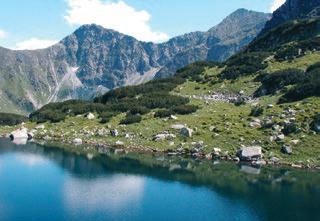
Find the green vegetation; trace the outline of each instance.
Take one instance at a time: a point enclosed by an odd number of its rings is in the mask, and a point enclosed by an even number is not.
[[[227,66],[226,67],[222,72],[221,74],[221,78],[224,79],[235,79],[245,75],[252,75],[264,69],[268,66],[264,61],[270,54],[269,53],[261,52],[252,52],[248,53],[241,53],[233,56],[228,60],[225,62]]]
[[[191,105],[186,105],[190,102],[189,98],[179,96],[171,94],[171,91],[179,85],[185,83],[188,79],[197,81],[196,79],[202,78],[202,74],[207,67],[214,67],[217,63],[205,62],[198,62],[178,71],[176,76],[165,79],[154,80],[147,83],[135,86],[129,86],[112,90],[101,97],[94,98],[94,102],[72,100],[64,102],[54,103],[49,104],[31,114],[30,117],[31,121],[42,123],[48,121],[55,123],[62,121],[68,116],[74,116],[93,112],[98,113],[100,119],[101,119],[100,123],[105,123],[109,122],[111,118],[116,116],[120,113],[129,113],[127,121],[121,122],[125,124],[130,123],[134,118],[136,122],[139,117],[135,115],[144,115],[155,109],[162,109],[178,114],[189,114],[194,112],[197,110],[197,106]]]
[[[316,44],[303,48],[303,53],[298,49],[299,56],[289,56],[288,45],[292,46],[295,55],[296,51],[295,45],[301,45],[308,41],[317,42],[312,33],[307,39],[291,37],[294,29],[283,30],[287,37],[280,36],[281,30],[272,30],[273,36],[277,42],[270,50],[263,50],[266,39],[270,40],[272,36],[267,35],[249,46],[249,48],[234,56],[224,63],[198,62],[178,70],[176,76],[166,79],[159,79],[140,85],[115,89],[97,98],[92,102],[72,101],[50,104],[31,114],[30,119],[34,122],[45,122],[47,132],[38,134],[39,139],[49,136],[53,141],[71,143],[73,139],[79,137],[84,137],[88,144],[98,144],[113,145],[118,141],[122,141],[127,148],[139,148],[143,147],[148,150],[167,151],[174,151],[179,149],[192,150],[197,143],[203,143],[203,154],[211,153],[214,148],[220,148],[222,153],[232,157],[242,145],[247,146],[257,145],[263,147],[264,159],[278,158],[284,163],[304,164],[306,166],[320,165],[320,149],[319,142],[320,120],[320,65],[319,61],[320,55]],[[178,124],[178,128],[185,126],[193,130],[192,137],[183,137],[178,129],[174,129]],[[291,145],[294,154],[288,155],[282,153],[281,149],[283,145]],[[92,120],[82,117],[90,111],[100,117]],[[119,130],[119,136],[109,136],[108,132],[101,132],[111,129]],[[6,133],[15,127],[0,129],[0,133]],[[154,136],[161,134],[165,138],[156,140]],[[26,126],[32,129],[35,123],[28,123]],[[231,102],[230,97],[237,97],[236,102]],[[303,26],[298,26],[298,30],[303,30]],[[253,44],[260,44],[259,48]],[[53,124],[46,121],[57,122]]]
[[[28,120],[29,119],[25,116],[15,114],[7,113],[0,113],[0,125],[3,126],[11,126],[21,124],[23,122],[27,122]]]
[[[290,68],[292,69],[285,69],[271,74],[267,73],[264,73],[258,76],[257,80],[261,82],[261,86],[255,93],[256,96],[268,95],[273,94],[273,95],[280,90],[284,89],[285,86],[296,84],[302,80],[300,79],[304,79],[305,75],[304,71],[298,69],[294,69]]]
[[[137,114],[138,115],[134,115],[130,113],[129,112],[126,116],[126,118],[120,121],[120,124],[125,124],[125,125],[137,123],[141,122],[142,118],[141,116]]]
[[[284,95],[281,99],[280,102],[287,102],[298,101],[309,97],[316,96],[320,96],[320,68],[318,68],[310,67],[308,72],[306,72],[305,77],[300,79],[293,88],[292,88],[286,93]]]

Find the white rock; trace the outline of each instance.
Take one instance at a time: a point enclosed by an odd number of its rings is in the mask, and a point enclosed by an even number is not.
[[[119,146],[123,146],[124,144],[124,142],[120,141],[116,141],[116,145]]]
[[[172,116],[171,114],[170,119],[177,120],[179,118],[177,117],[173,115]]]
[[[43,125],[39,125],[34,128],[36,129],[41,129],[41,130],[45,129],[45,125],[41,124]]]
[[[90,113],[88,113],[86,117],[88,120],[92,120],[96,118],[95,117],[94,114]]]
[[[299,140],[292,140],[291,143],[295,145],[297,145],[299,142]]]
[[[172,134],[158,134],[154,136],[153,140],[157,141],[161,141],[169,139],[172,139],[176,137],[176,135]]]
[[[262,158],[262,147],[258,146],[249,146],[247,147],[243,147],[237,152],[237,156],[241,159],[239,160],[245,161],[258,160]]]
[[[73,144],[78,145],[82,145],[83,141],[82,143],[82,139],[78,138],[76,138],[73,140]]]
[[[175,125],[171,125],[171,128],[176,130],[180,130],[185,127],[185,125],[179,124],[173,124]]]
[[[261,121],[258,119],[254,119],[251,123],[250,121],[250,125],[249,123],[250,127],[254,128],[258,128],[261,127]]]
[[[27,128],[21,128],[16,130],[12,132],[11,131],[10,137],[12,140],[19,139],[28,139],[28,137],[29,139],[28,132]]]
[[[283,134],[281,134],[277,136],[276,139],[278,141],[284,140],[285,139],[285,135]]]
[[[273,108],[275,106],[272,104],[268,104],[267,107],[269,109]]]

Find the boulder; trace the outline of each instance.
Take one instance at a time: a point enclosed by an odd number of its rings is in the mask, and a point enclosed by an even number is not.
[[[301,141],[297,140],[291,140],[291,142],[292,144],[296,145]]]
[[[181,129],[180,132],[181,135],[187,137],[192,137],[193,130],[189,128],[185,127]]]
[[[292,147],[289,145],[284,145],[281,150],[283,150],[281,151],[285,154],[290,154],[288,155],[292,154],[293,150],[292,152]]]
[[[171,128],[176,130],[180,130],[185,127],[184,125],[180,124],[175,124],[171,125]]]
[[[242,161],[247,161],[260,160],[262,157],[262,147],[258,146],[247,146],[249,147],[244,147],[239,150],[238,149],[237,155],[240,159]]]
[[[34,128],[38,130],[40,129],[41,130],[45,129],[45,125],[42,124],[37,126]]]
[[[176,135],[167,133],[162,133],[164,134],[158,134],[153,137],[153,140],[156,141],[163,141],[168,139],[172,139],[176,137]]]
[[[249,123],[250,127],[255,128],[260,128],[261,126],[261,121],[258,119],[254,119],[253,121]]]
[[[78,138],[76,138],[73,140],[73,144],[78,145],[82,145],[83,141],[82,143],[82,139]]]
[[[172,115],[171,114],[170,119],[175,120],[177,120],[179,118],[174,115]]]
[[[320,133],[320,114],[317,114],[314,119],[314,120],[311,125],[312,128],[315,132]]]
[[[86,117],[88,120],[92,120],[96,118],[95,117],[94,114],[90,113],[89,112],[86,116]]]
[[[117,129],[112,130],[110,131],[111,135],[111,136],[115,137],[119,136],[119,133]]]
[[[267,107],[269,109],[273,108],[275,106],[272,104],[268,104]]]
[[[124,142],[120,141],[116,141],[115,145],[116,144],[118,146],[123,146],[124,144]]]
[[[280,159],[276,157],[271,157],[270,160],[271,163],[276,164],[280,162]]]
[[[10,136],[11,140],[20,139],[30,139],[30,135],[29,137],[27,128],[21,128],[16,130],[12,132],[11,131],[9,138]]]
[[[283,134],[281,134],[276,137],[276,141],[281,141],[285,139],[285,135]]]

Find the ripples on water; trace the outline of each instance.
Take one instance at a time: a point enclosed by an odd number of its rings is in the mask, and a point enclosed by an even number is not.
[[[201,162],[180,158],[165,158],[161,156],[139,155],[134,154],[118,156],[112,155],[99,157],[89,160],[83,156],[73,154],[54,148],[45,148],[36,144],[16,145],[5,139],[0,139],[0,220],[16,221],[21,220],[44,220],[48,221],[69,220],[195,220],[320,220],[320,176],[318,172],[280,168],[255,168],[245,165],[237,165],[230,163],[223,163]]]

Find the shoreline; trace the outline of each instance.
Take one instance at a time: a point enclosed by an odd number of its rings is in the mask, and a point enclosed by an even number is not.
[[[72,153],[81,154],[87,156],[87,158],[92,159],[97,156],[102,156],[106,154],[110,153],[118,155],[125,155],[129,153],[144,154],[159,154],[169,158],[172,157],[181,157],[187,159],[192,159],[200,161],[210,161],[213,163],[217,161],[231,162],[237,165],[247,165],[260,168],[266,166],[278,168],[288,168],[286,167],[297,169],[316,171],[320,170],[320,165],[306,165],[302,163],[297,164],[293,163],[283,162],[279,161],[278,164],[262,158],[258,160],[247,161],[235,160],[236,156],[231,155],[231,154],[223,156],[213,156],[213,152],[210,155],[203,152],[194,154],[190,150],[186,151],[184,148],[184,152],[180,152],[177,150],[158,150],[153,148],[140,146],[128,146],[94,142],[84,142],[80,145],[77,145],[71,142],[64,142],[60,140],[49,140],[41,139],[33,138],[27,142],[32,142],[39,145],[46,146],[55,147]],[[0,134],[0,138],[4,138],[9,139],[6,134]]]

